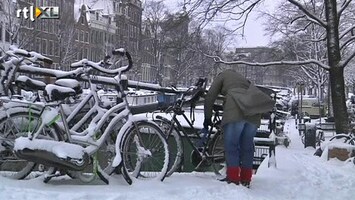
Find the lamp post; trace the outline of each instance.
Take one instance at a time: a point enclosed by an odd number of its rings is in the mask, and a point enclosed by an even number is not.
[[[300,81],[296,83],[297,91],[298,108],[297,111],[297,120],[296,118],[295,122],[297,126],[297,122],[298,120],[299,134],[300,136],[302,131],[303,130],[300,130],[302,124],[302,128],[303,126],[303,119],[302,106],[303,96],[304,82],[302,81]]]

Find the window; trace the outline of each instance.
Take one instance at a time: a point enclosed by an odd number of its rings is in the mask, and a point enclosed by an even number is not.
[[[55,33],[53,31],[54,23],[51,19],[49,22],[48,20],[48,29],[49,33]]]
[[[74,35],[75,33],[74,37],[77,42],[78,40],[78,32],[76,30],[75,32]]]
[[[54,48],[53,46],[54,50],[53,54],[54,52],[54,56],[60,57],[59,56],[59,48],[60,50],[59,44],[56,40],[54,43]]]
[[[46,55],[47,53],[47,41],[48,40],[44,39],[42,41],[42,53]]]
[[[59,31],[58,32],[59,25],[59,21],[57,20],[55,20],[53,24],[53,33],[57,34]]]
[[[34,48],[36,48],[36,52],[41,52],[41,39],[40,38],[36,38],[36,45],[35,43],[36,47]]]
[[[99,14],[100,13],[96,12],[96,20],[99,20]]]
[[[94,41],[94,31],[91,31],[90,38],[90,43],[93,43]]]
[[[88,50],[89,49],[85,48],[83,50],[83,56],[82,54],[83,58],[87,58],[88,56]]]
[[[88,42],[89,38],[89,34],[90,33],[86,32],[85,31],[84,42],[88,43],[89,41]]]
[[[90,60],[96,61],[95,54],[96,56],[95,51],[94,49],[93,49],[91,49],[91,56]]]
[[[53,51],[54,53],[53,48],[53,41],[51,40],[49,40],[48,47],[48,53],[49,55],[53,55]]]
[[[0,42],[3,41],[3,24],[4,23],[0,22]],[[0,50],[0,52],[1,52],[1,51]]]
[[[84,41],[84,31],[80,31],[80,36],[79,41]]]
[[[11,40],[10,32],[10,28],[8,24],[6,24],[5,31],[5,42],[10,42]]]
[[[44,25],[43,29],[44,27],[44,32],[49,32],[49,21],[47,20],[43,20]]]

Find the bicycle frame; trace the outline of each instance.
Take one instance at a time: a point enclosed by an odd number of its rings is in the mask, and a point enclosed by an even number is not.
[[[80,102],[70,115],[66,119],[61,102],[46,103],[43,107],[40,116],[42,117],[42,121],[36,132],[29,136],[35,138],[45,126],[49,126],[60,118],[64,119],[61,124],[57,123],[59,125],[66,135],[68,142],[77,144],[88,145],[85,149],[88,154],[91,155],[97,151],[102,146],[109,135],[113,127],[117,125],[117,122],[126,118],[126,123],[121,128],[118,134],[116,144],[121,144],[119,143],[124,133],[132,123],[143,119],[134,117],[130,112],[127,100],[123,94],[122,102],[114,106],[108,110],[100,107],[99,104],[100,101],[97,92],[96,85],[89,80],[90,90],[89,94]],[[73,120],[76,115],[82,111],[92,98],[94,99],[94,105],[77,124],[70,128],[68,125]],[[75,131],[82,126],[94,113],[97,113],[89,123],[88,128],[81,132]],[[109,118],[110,121],[103,134],[97,138],[97,134]],[[122,94],[118,84],[117,91],[118,89],[118,95]],[[118,145],[115,152],[119,152],[119,145]],[[53,116],[52,118],[46,119],[47,116]],[[117,162],[120,162],[120,156],[119,156]],[[35,104],[44,105],[41,103],[33,103]],[[114,80],[118,80],[116,76]],[[110,117],[113,117],[111,121]]]
[[[213,129],[217,127],[216,133],[220,130],[216,125],[221,121],[220,114],[218,110],[215,110],[215,112],[212,122],[213,120],[213,125],[209,130],[207,136],[207,138],[201,150],[201,146],[197,146],[191,138],[185,129],[181,124],[177,118],[178,115],[181,115],[188,124],[190,129],[192,129],[194,134],[197,138],[201,140],[201,138],[199,134],[195,129],[193,125],[186,115],[181,109],[184,102],[185,101],[181,100],[181,104],[176,107],[172,108],[174,113],[171,119],[172,120],[165,120],[169,121],[169,128],[168,132],[166,136],[168,139],[172,133],[175,126],[179,131],[176,132],[180,135],[181,138],[182,136],[186,137],[187,141],[194,151],[199,152],[200,157],[201,155],[202,160],[199,165],[202,164],[202,161],[215,158],[214,156],[209,154],[208,150],[209,144],[212,138],[212,134],[214,133]],[[181,99],[183,99],[185,95],[183,95]]]
[[[121,141],[124,134],[129,128],[133,124],[137,121],[146,121],[146,118],[139,118],[132,115],[130,111],[128,102],[121,86],[119,82],[120,78],[120,74],[113,78],[116,83],[117,81],[116,89],[118,93],[118,96],[121,96],[122,102],[114,106],[108,110],[99,106],[100,100],[97,91],[96,84],[93,84],[89,78],[90,91],[86,97],[80,102],[69,116],[65,115],[61,101],[48,103],[23,101],[19,100],[3,99],[4,103],[14,102],[20,104],[26,104],[29,106],[21,108],[36,108],[37,111],[42,119],[33,130],[38,130],[29,134],[29,138],[36,138],[40,133],[44,127],[53,125],[55,123],[60,126],[61,131],[65,134],[65,138],[67,142],[76,144],[85,145],[85,151],[90,155],[92,155],[103,145],[110,134],[112,129],[116,127],[118,122],[123,120],[123,126],[119,128],[119,131],[117,135],[115,148],[117,152],[121,152],[120,149]],[[82,112],[85,106],[89,104],[91,99],[94,99],[94,105],[73,127],[69,128],[68,124],[73,122],[75,116]],[[97,113],[91,120],[87,128],[80,132],[76,132],[80,127],[87,122],[94,113]],[[118,166],[122,160],[120,153],[116,153],[114,167]],[[97,135],[105,124],[106,121],[110,121],[102,134]],[[62,119],[61,123],[57,123],[60,118]]]

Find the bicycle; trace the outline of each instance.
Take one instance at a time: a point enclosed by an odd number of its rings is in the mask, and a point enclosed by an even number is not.
[[[204,86],[207,80],[200,79],[196,85],[185,92],[182,93],[180,98],[171,106],[164,111],[167,113],[172,113],[171,120],[159,115],[153,116],[155,122],[163,129],[169,144],[170,150],[170,154],[171,164],[167,173],[167,177],[171,175],[182,166],[184,151],[182,137],[185,137],[188,144],[192,147],[193,151],[191,155],[191,160],[196,169],[212,166],[213,169],[216,175],[221,175],[224,164],[224,151],[222,130],[220,126],[221,120],[221,114],[223,109],[221,105],[214,105],[213,111],[214,109],[213,125],[202,137],[199,132],[195,128],[192,123],[185,114],[184,107],[188,104],[192,104],[193,107],[205,91]],[[190,134],[182,125],[176,116],[182,116],[188,126],[193,131]],[[186,99],[189,95],[193,96],[189,99]],[[197,138],[197,141],[196,141],[192,138]]]
[[[114,75],[119,74],[114,78],[118,84],[116,88],[122,97],[120,103],[108,110],[100,108],[95,86],[89,79],[89,84],[92,90],[67,119],[62,121],[58,135],[64,135],[65,142],[63,146],[75,148],[79,152],[85,152],[71,160],[69,155],[64,156],[68,161],[60,157],[47,149],[31,150],[30,146],[20,148],[16,146],[17,142],[21,145],[21,141],[28,145],[34,142],[39,142],[51,144],[58,144],[49,141],[36,138],[39,134],[39,130],[48,125],[48,121],[41,122],[36,132],[31,133],[28,138],[17,138],[14,145],[16,154],[20,157],[47,165],[71,171],[81,171],[87,166],[92,163],[98,163],[94,155],[104,143],[112,131],[117,130],[117,124],[124,124],[119,129],[116,139],[116,155],[112,163],[108,163],[107,167],[111,169],[111,174],[115,166],[122,165],[121,170],[127,182],[131,184],[132,182],[126,171],[121,154],[125,155],[128,152],[121,152],[121,148],[131,144],[129,138],[134,138],[134,144],[138,150],[146,150],[143,152],[135,152],[136,154],[141,153],[137,158],[137,163],[135,169],[137,171],[141,170],[144,165],[140,163],[147,160],[142,157],[153,157],[153,153],[142,144],[140,128],[146,129],[151,127],[154,132],[148,132],[149,136],[155,135],[155,140],[159,140],[164,153],[168,156],[166,142],[160,129],[156,125],[145,120],[135,118],[130,113],[128,105],[124,95],[121,80],[121,73],[129,70],[132,66],[132,62],[129,53],[119,49],[116,53],[126,55],[129,61],[129,65],[113,70],[108,70],[101,67],[96,63],[85,60],[72,64],[72,67],[80,67],[85,70],[83,74],[88,75],[88,68],[93,68],[103,73],[108,73]],[[56,122],[60,116],[64,120],[65,118],[61,103],[66,97],[75,96],[75,90],[53,85],[47,85],[45,89],[49,103],[42,105],[41,116],[50,113],[55,116],[49,122]],[[68,123],[80,110],[90,98],[94,99],[95,104],[83,118],[73,127],[69,129]],[[95,164],[94,174],[99,176],[102,180],[109,183],[103,172],[97,164]],[[82,123],[90,119],[89,125],[83,132],[76,132]],[[162,163],[163,166],[157,177],[161,180],[165,178],[164,166],[168,164]],[[44,181],[48,181],[56,175],[49,175]],[[105,124],[104,131],[101,135],[100,130]],[[35,153],[44,155],[40,158]],[[83,177],[79,176],[81,180],[85,181]]]
[[[10,170],[14,172],[9,174],[9,177],[16,179],[23,179],[32,171],[35,166],[35,163],[21,163],[21,160],[15,159],[11,147],[10,149],[9,141],[13,140],[23,133],[30,131],[35,127],[36,122],[38,122],[39,117],[38,113],[34,113],[28,112],[28,108],[23,107],[23,103],[13,103],[9,105],[0,100],[0,106],[1,110],[0,117],[0,131],[2,135],[0,135],[1,139],[0,152],[0,167],[1,171],[6,170]],[[50,59],[35,52],[29,52],[19,49],[13,49],[6,52],[6,54],[0,58],[0,74],[2,75],[0,78],[0,94],[9,94],[10,91],[13,95],[13,89],[9,89],[13,86],[10,84],[14,81],[16,72],[19,66],[23,64],[43,62],[49,64],[53,63]],[[46,137],[48,136],[55,140],[59,140],[60,139],[53,134],[54,129],[44,129],[41,136]],[[11,112],[7,112],[7,110],[12,107],[16,107],[15,112],[13,108]],[[13,118],[12,122],[16,121],[18,123],[9,123],[9,118]],[[16,165],[12,164],[16,161]],[[13,170],[19,170],[16,172]],[[19,97],[13,96],[17,98]]]

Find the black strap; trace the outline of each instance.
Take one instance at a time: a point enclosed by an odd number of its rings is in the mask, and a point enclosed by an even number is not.
[[[195,107],[195,103],[191,103],[190,110],[190,118],[192,125],[194,124],[195,120],[195,112],[194,114]]]

